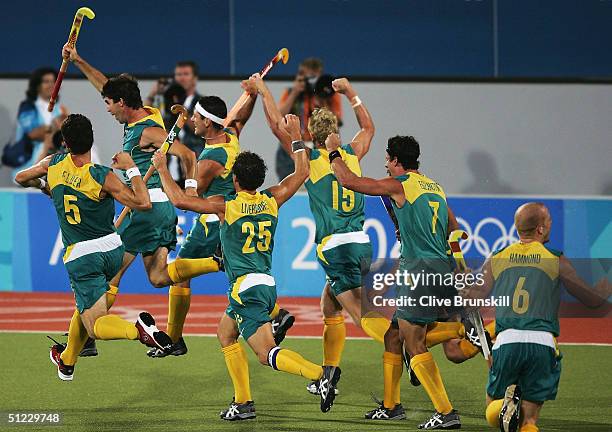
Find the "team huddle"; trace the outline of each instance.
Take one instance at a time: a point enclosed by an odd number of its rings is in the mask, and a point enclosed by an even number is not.
[[[191,117],[195,134],[205,140],[204,150],[198,155],[167,133],[159,110],[143,105],[137,82],[126,73],[109,79],[81,58],[67,43],[62,55],[76,65],[101,94],[108,112],[124,127],[123,150],[114,155],[112,167],[122,173],[122,180],[109,167],[91,163],[93,128],[86,116],[71,113],[60,128],[68,152],[55,154],[18,173],[15,180],[25,187],[39,188],[50,196],[57,213],[65,251],[63,258],[77,305],[69,325],[67,344],[55,343],[49,353],[61,380],[73,380],[77,357],[96,353],[95,340],[135,339],[148,347],[147,356],[157,358],[187,354],[188,349],[182,334],[191,299],[190,279],[223,270],[229,279],[227,309],[219,321],[217,334],[234,390],[232,402],[219,414],[223,420],[245,420],[257,417],[250,387],[248,360],[239,336],[249,345],[263,366],[307,378],[306,390],[319,396],[321,412],[329,412],[339,392],[340,365],[346,337],[345,314],[372,339],[383,344],[384,398],[364,418],[374,420],[395,420],[407,418],[400,397],[400,379],[406,366],[411,384],[424,387],[436,412],[418,426],[422,429],[460,429],[461,418],[447,395],[441,375],[429,348],[442,343],[447,359],[458,364],[489,350],[493,353],[485,399],[487,423],[503,431],[535,431],[542,403],[556,398],[561,368],[561,355],[555,338],[559,336],[560,283],[587,306],[599,306],[612,292],[607,282],[591,287],[581,280],[564,255],[546,246],[553,222],[544,204],[527,202],[516,211],[515,223],[520,240],[488,257],[482,269],[484,284],[466,287],[459,294],[465,298],[484,299],[494,293],[516,299],[509,308],[497,308],[495,320],[484,327],[485,339],[477,336],[477,326],[465,317],[465,311],[436,307],[398,307],[391,320],[374,310],[363,308],[364,280],[371,266],[372,248],[364,226],[365,195],[388,197],[401,244],[400,269],[408,272],[451,273],[459,271],[449,247],[450,233],[460,228],[440,184],[419,171],[420,144],[411,136],[390,137],[385,152],[388,177],[378,180],[362,176],[360,162],[369,152],[375,129],[368,110],[346,77],[333,80],[332,88],[350,102],[360,129],[348,144],[341,145],[336,116],[326,108],[315,109],[306,126],[294,115],[283,116],[260,74],[255,74],[241,84],[249,98],[233,115],[219,96],[201,96]],[[320,299],[323,318],[323,363],[308,361],[298,353],[280,346],[296,318],[277,303],[272,257],[279,209],[304,185],[316,226],[316,257],[327,275]],[[140,254],[151,284],[159,288],[169,286],[167,331],[159,330],[152,315],[141,311],[135,324],[109,312],[120,287],[122,276]],[[294,161],[295,170],[278,184],[263,190],[267,166],[258,154],[240,149],[239,138],[260,96],[270,129]],[[168,253],[176,247],[176,208],[199,214],[175,261],[168,263]],[[458,295],[456,288],[432,284],[418,289],[397,285],[397,296],[431,295],[444,299]],[[183,189],[175,182],[168,169],[166,152],[177,156],[187,179]],[[132,210],[117,227],[114,222],[115,200]],[[302,141],[302,129],[306,127],[313,142],[312,148]],[[154,173],[147,180],[143,176],[153,165]]]

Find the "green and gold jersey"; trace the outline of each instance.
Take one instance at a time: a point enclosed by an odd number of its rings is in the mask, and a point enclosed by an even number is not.
[[[128,152],[144,177],[151,164],[151,159],[155,148],[143,149],[139,145],[143,131],[148,127],[158,127],[165,130],[163,119],[159,110],[145,105],[144,109],[151,114],[133,123],[124,125],[124,136],[123,151]],[[151,176],[146,185],[148,189],[157,188],[161,188],[161,181],[158,174],[156,170]],[[131,184],[123,172],[124,179],[128,184]]]
[[[227,195],[235,192],[232,176],[232,168],[240,149],[238,138],[230,129],[224,129],[225,134],[229,138],[229,142],[216,144],[207,144],[199,156],[197,160],[211,160],[219,163],[224,167],[224,171],[219,175],[214,177],[209,186],[207,191],[203,193],[202,197],[207,197],[215,195]]]
[[[508,329],[543,331],[552,333],[555,337],[559,335],[558,311],[560,302],[559,265],[559,258],[561,252],[550,249],[538,242],[523,243],[517,242],[493,254],[491,258],[492,275],[494,279],[494,295],[507,297],[512,305],[508,307],[496,307],[496,334]]]
[[[75,165],[70,154],[55,154],[49,164],[47,179],[58,218],[64,247],[83,241],[96,239],[115,232],[113,221],[115,212],[114,199],[109,195],[103,194],[102,190],[107,174],[112,170],[108,167],[90,163],[80,167]]]
[[[310,208],[315,220],[316,228],[315,241],[318,245],[327,237],[335,234],[362,231],[365,219],[364,206],[364,198],[363,194],[344,188],[340,185],[331,168],[329,160],[329,153],[326,149],[316,148],[310,151],[310,175],[305,184],[308,193]],[[343,160],[351,171],[361,177],[361,170],[358,159],[350,144],[338,148]]]
[[[274,242],[274,234],[276,229],[278,216],[278,206],[275,199],[267,189],[253,194],[242,191],[225,197],[225,219],[220,228],[220,238],[223,249],[225,270],[231,285],[241,276],[251,273],[271,274],[272,253]]]
[[[398,221],[401,239],[401,255],[404,259],[437,258],[447,260],[448,239],[448,206],[443,188],[435,181],[419,173],[412,172],[395,177],[402,185],[406,201],[400,209],[392,199],[393,208]]]

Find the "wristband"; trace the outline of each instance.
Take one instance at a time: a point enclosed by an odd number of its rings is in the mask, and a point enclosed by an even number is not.
[[[359,96],[354,96],[351,100],[351,104],[352,108],[356,108],[362,104],[362,102]]]
[[[138,168],[139,167],[133,167],[126,170],[126,175],[129,181],[130,180],[136,176],[141,176],[141,174]]]
[[[303,140],[295,140],[297,141],[292,141],[292,152],[295,153],[299,152],[300,151],[305,151],[306,147],[306,146]]]
[[[193,179],[186,179],[184,185],[185,183],[185,189],[190,188],[196,188],[197,190],[197,184],[198,186],[197,180]]]
[[[39,178],[40,184],[38,188],[42,190],[46,188],[47,183],[43,178]]]
[[[330,165],[333,161],[333,160],[339,157],[340,158],[342,157],[339,151],[340,150],[335,150],[329,153],[329,159]]]

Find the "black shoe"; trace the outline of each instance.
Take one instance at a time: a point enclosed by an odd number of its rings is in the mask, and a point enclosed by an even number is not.
[[[188,349],[183,338],[184,337],[180,337],[178,341],[173,344],[169,352],[163,350],[158,348],[152,348],[147,351],[147,356],[154,358],[162,358],[170,355],[177,356],[185,355],[188,351]]]
[[[84,346],[79,355],[79,357],[84,357],[97,356],[98,354],[96,343],[95,339],[88,338]]]
[[[247,401],[246,403],[240,404],[236,403],[232,401],[227,410],[221,411],[220,414],[220,418],[224,420],[230,421],[234,421],[252,419],[256,418],[255,406],[253,401]]]
[[[517,385],[511,385],[507,387],[501,411],[499,416],[500,432],[517,432],[519,428],[519,421],[521,402],[521,388]]]
[[[471,320],[465,317],[462,317],[462,322],[464,326],[465,332],[465,339],[477,348],[482,354],[483,352],[481,343],[476,329],[474,325]],[[489,348],[489,352],[492,352],[493,345],[490,334],[486,329],[484,331],[486,340]],[[478,318],[482,323],[482,318],[479,313],[477,313]]]
[[[306,387],[307,391],[312,394],[315,395],[319,395],[319,380],[315,380],[317,381],[311,381]],[[340,389],[336,388],[334,389],[335,395],[339,395],[339,390]]]
[[[49,355],[51,361],[57,368],[58,377],[64,381],[69,381],[73,380],[74,366],[65,365],[61,359],[61,354],[66,348],[66,344],[59,343],[52,338],[48,336],[46,336],[54,342],[54,345],[51,346]]]
[[[429,420],[423,423],[418,426],[419,429],[460,429],[461,425],[460,418],[456,410],[452,410],[451,412],[445,415],[438,412],[435,412]]]
[[[410,357],[408,353],[404,347],[403,351],[402,356],[405,366],[407,370],[409,379],[411,384],[416,387],[421,385],[421,383],[419,379],[412,369],[410,363]]]
[[[365,416],[366,419],[375,420],[399,420],[406,419],[405,410],[401,404],[396,404],[393,409],[389,409],[385,407],[381,403],[380,407],[379,407],[366,413]]]
[[[288,330],[292,327],[295,321],[295,317],[291,313],[286,310],[281,308],[278,314],[272,321],[272,329],[276,345],[280,345],[280,344],[284,339]]]
[[[335,388],[340,378],[341,372],[341,368],[334,366],[323,366],[323,373],[318,386],[320,398],[320,408],[322,412],[328,412],[333,404],[336,395]]]
[[[161,331],[156,327],[154,318],[147,312],[141,312],[135,325],[138,331],[139,339],[141,343],[150,347],[158,348],[165,351],[170,351],[173,344],[171,339],[166,333]]]
[[[213,254],[213,260],[218,264],[220,273],[221,272],[225,272],[223,254],[221,244],[219,244],[217,248]]]

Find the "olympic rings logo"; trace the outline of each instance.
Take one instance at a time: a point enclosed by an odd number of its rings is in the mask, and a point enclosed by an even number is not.
[[[480,255],[487,258],[492,252],[498,250],[518,241],[518,235],[514,224],[507,230],[505,226],[499,219],[492,217],[487,217],[478,222],[473,230],[468,222],[460,217],[456,217],[460,226],[469,236],[467,240],[461,241],[461,245],[464,255],[474,246]],[[480,235],[481,230],[488,225],[492,225],[499,228],[500,236],[490,244],[485,238]]]

